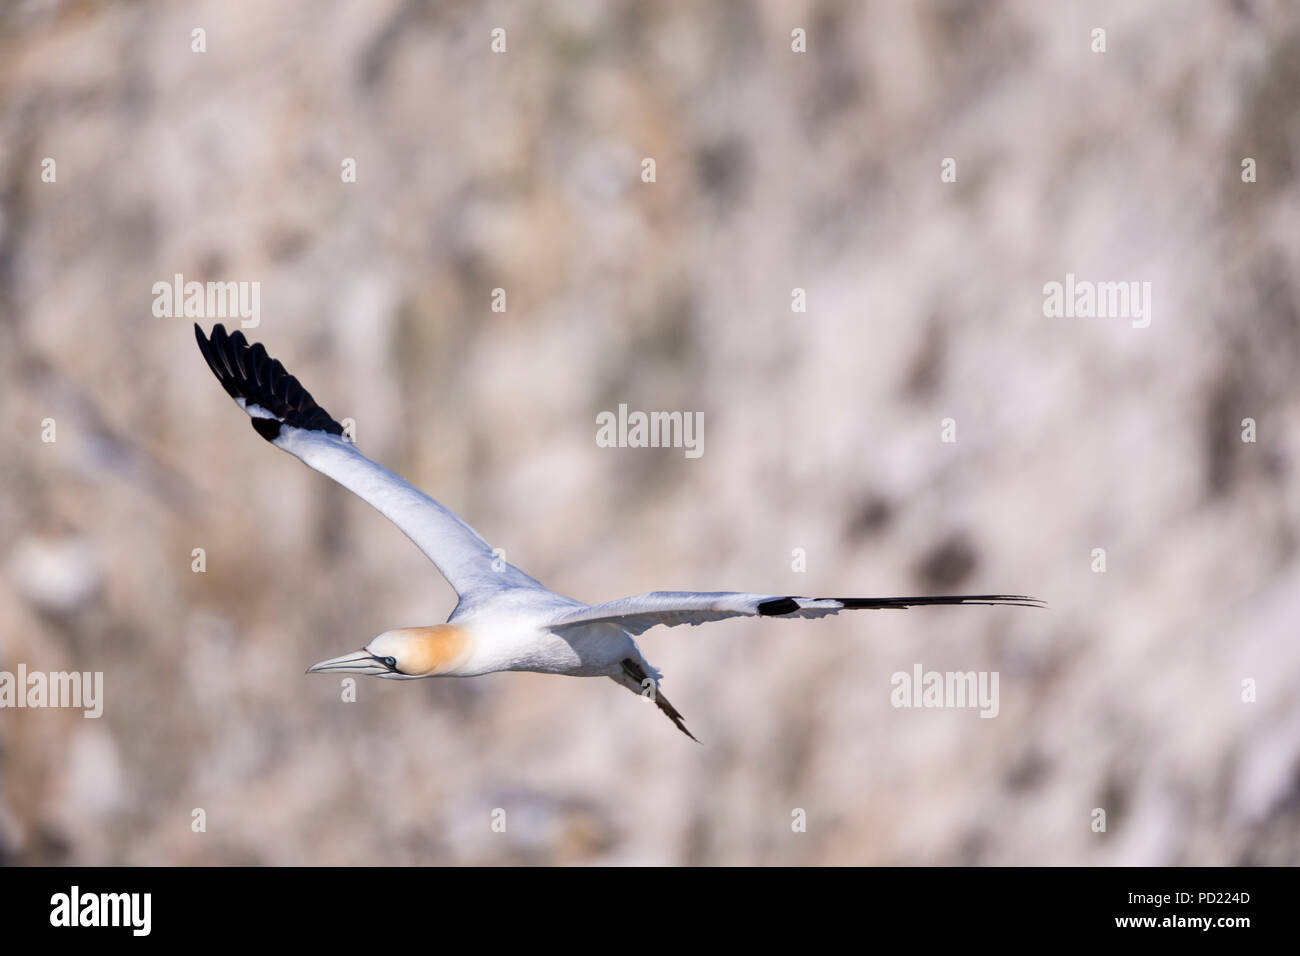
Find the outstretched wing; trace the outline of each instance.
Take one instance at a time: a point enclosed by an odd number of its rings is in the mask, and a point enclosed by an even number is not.
[[[538,582],[496,556],[485,540],[450,511],[396,475],[362,455],[353,444],[343,438],[343,429],[260,343],[250,346],[240,330],[230,334],[218,323],[208,340],[196,323],[195,330],[199,348],[218,381],[251,419],[257,434],[363,498],[402,530],[430,559],[463,600],[476,593],[511,588],[542,588]]]
[[[742,616],[816,618],[856,609],[903,609],[916,606],[951,605],[998,605],[1042,607],[1044,602],[1022,595],[958,595],[878,598],[814,598],[733,592],[684,592],[658,591],[579,609],[562,611],[551,623],[552,629],[599,622],[614,622],[635,636],[657,625],[697,624]]]

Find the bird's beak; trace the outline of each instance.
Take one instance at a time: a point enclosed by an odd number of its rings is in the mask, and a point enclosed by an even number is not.
[[[307,673],[322,672],[330,672],[353,673],[378,676],[393,673],[390,669],[376,657],[363,649],[355,652],[319,662],[308,668]]]

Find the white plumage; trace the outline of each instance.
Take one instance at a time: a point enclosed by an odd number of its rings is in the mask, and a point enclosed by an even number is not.
[[[490,545],[455,514],[393,473],[365,457],[343,436],[343,429],[260,344],[250,345],[239,330],[230,335],[218,324],[208,340],[196,324],[196,338],[210,369],[264,438],[345,487],[383,513],[423,551],[457,592],[460,601],[445,625],[387,630],[359,651],[315,664],[308,671],[357,673],[393,679],[476,675],[506,670],[607,677],[633,691],[651,697],[678,728],[693,738],[677,711],[658,690],[659,672],[646,661],[633,638],[655,626],[695,625],[740,616],[820,618],[844,610],[975,604],[1042,606],[1036,599],[1017,595],[970,595],[882,598],[817,598],[737,592],[650,592],[592,606],[554,593],[494,553]]]

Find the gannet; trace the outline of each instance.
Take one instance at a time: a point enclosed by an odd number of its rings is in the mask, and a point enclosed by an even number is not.
[[[469,677],[501,671],[529,671],[549,674],[606,678],[653,701],[681,732],[695,740],[679,712],[658,689],[662,673],[646,660],[634,639],[654,626],[694,625],[736,617],[819,618],[846,610],[943,605],[1043,606],[1041,601],[1027,596],[995,594],[868,598],[817,598],[769,593],[657,591],[592,605],[554,593],[500,556],[481,536],[449,510],[393,473],[362,455],[340,425],[260,343],[250,345],[240,330],[230,334],[218,323],[208,339],[196,323],[196,341],[210,369],[262,438],[347,488],[386,516],[416,544],[453,588],[459,600],[445,624],[388,629],[354,652],[315,663],[306,672],[359,674],[397,680],[448,676]]]

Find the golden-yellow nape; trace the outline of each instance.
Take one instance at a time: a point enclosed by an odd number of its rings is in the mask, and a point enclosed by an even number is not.
[[[470,648],[470,637],[467,629],[449,624],[422,627],[396,628],[378,636],[367,648],[378,657],[395,657],[398,672],[406,676],[435,676],[449,671],[463,660]]]

